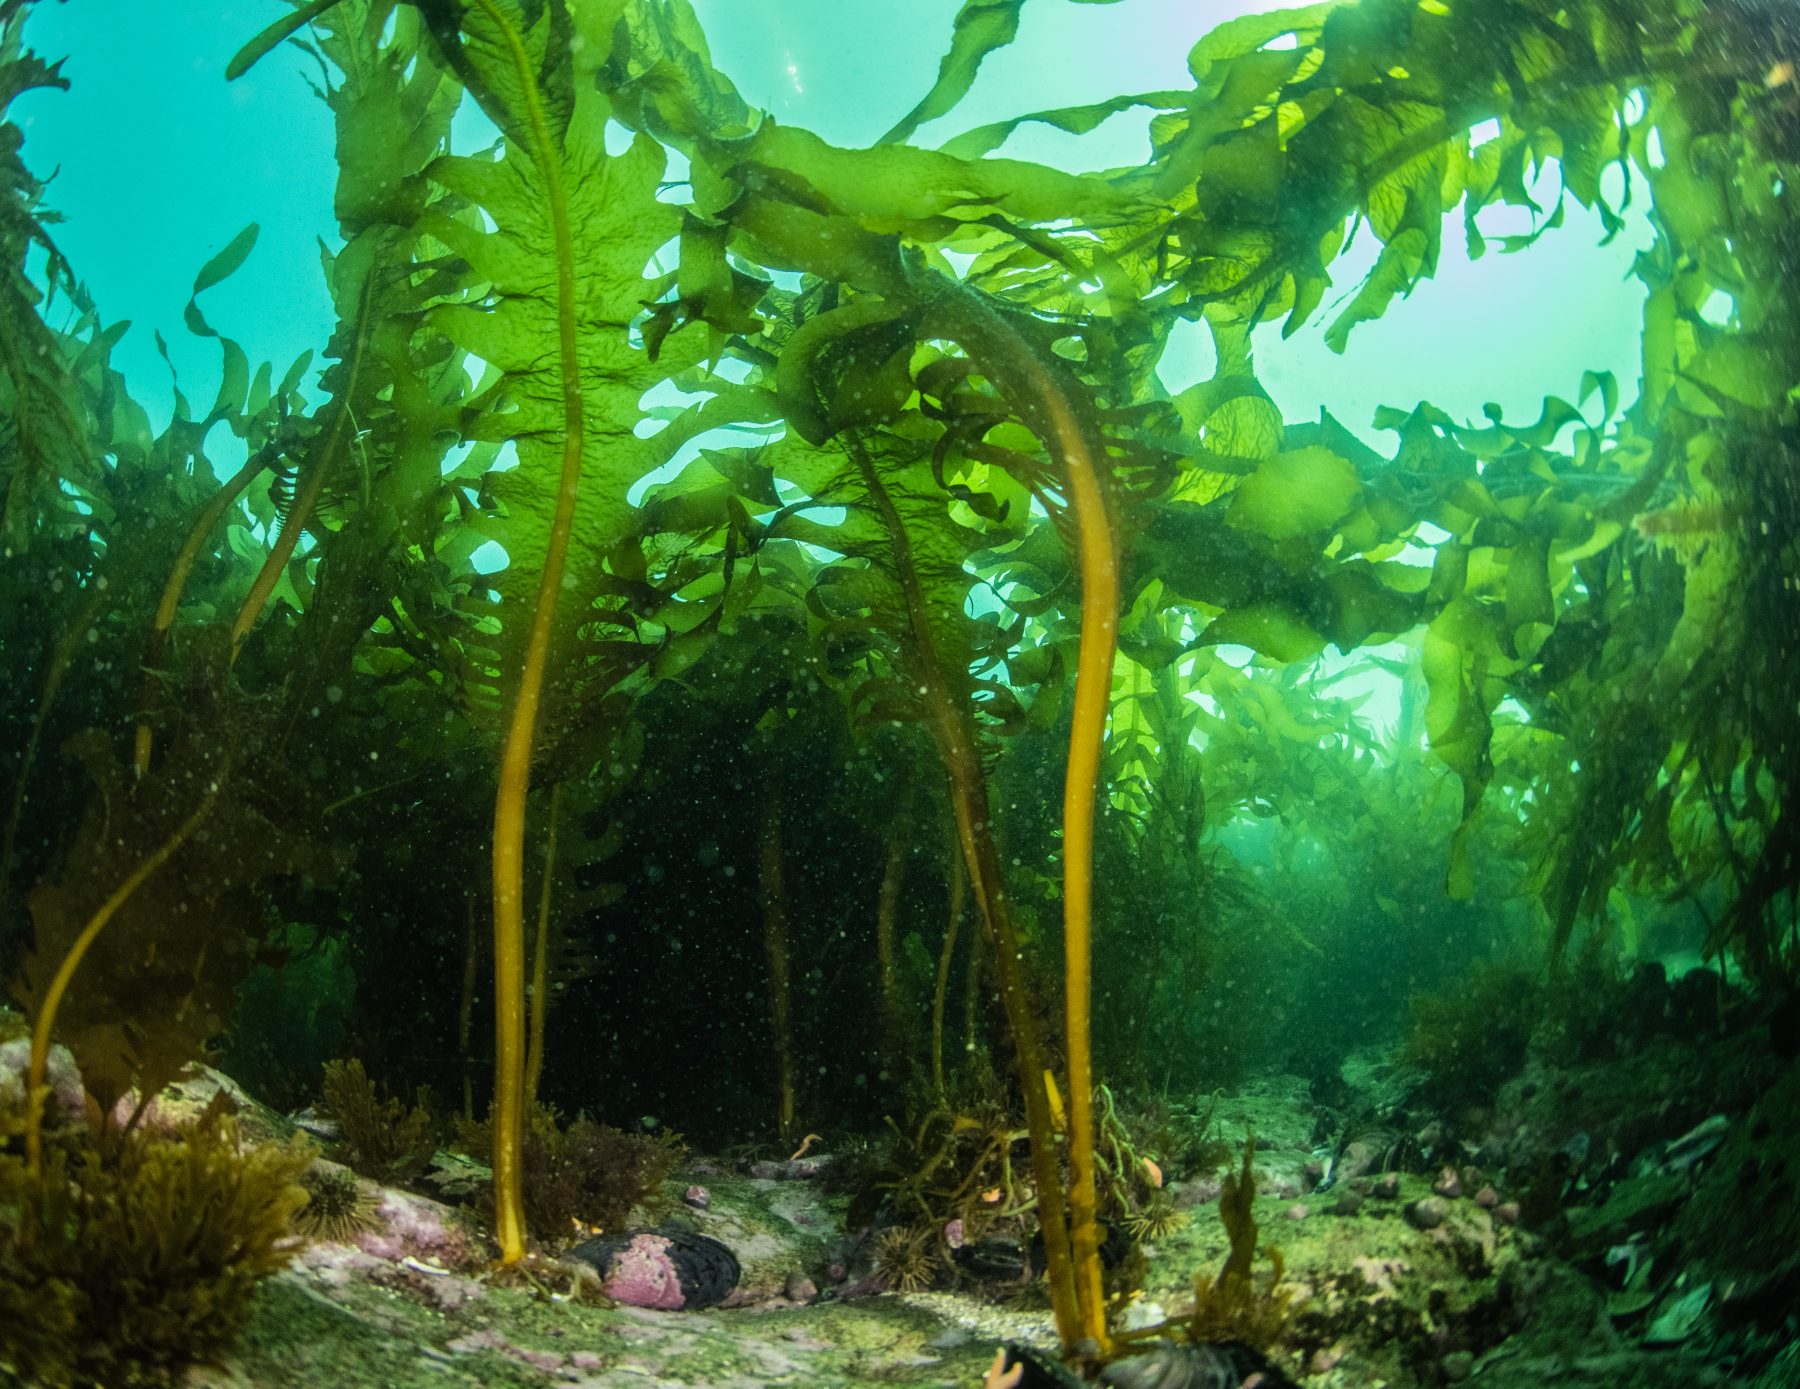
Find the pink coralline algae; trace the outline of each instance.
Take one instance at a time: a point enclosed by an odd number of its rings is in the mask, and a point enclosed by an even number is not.
[[[655,1234],[643,1233],[634,1237],[629,1245],[613,1258],[605,1283],[605,1292],[616,1301],[634,1306],[670,1310],[682,1308],[685,1299],[679,1275],[670,1254],[670,1239]]]
[[[356,1242],[365,1253],[396,1262],[410,1255],[451,1268],[466,1268],[481,1261],[466,1233],[452,1222],[449,1210],[427,1199],[397,1190],[385,1190],[379,1212],[381,1228],[359,1234]]]

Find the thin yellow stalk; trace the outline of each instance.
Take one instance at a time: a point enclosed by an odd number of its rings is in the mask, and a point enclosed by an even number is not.
[[[548,983],[548,949],[562,782],[557,782],[551,789],[548,826],[537,925],[534,941],[529,1007],[529,1029],[526,1067],[525,1102],[527,1108],[536,1102],[543,1065],[546,1021],[549,1004]]]
[[[1071,1232],[1085,1336],[1096,1341],[1103,1353],[1108,1345],[1100,1265],[1094,1170],[1093,1084],[1090,1031],[1093,833],[1100,764],[1117,633],[1119,590],[1116,558],[1104,498],[1094,463],[1065,397],[1039,368],[1050,429],[1060,444],[1071,508],[1077,524],[1079,569],[1082,577],[1081,631],[1064,798],[1063,860],[1064,878],[1065,1019],[1070,1091],[1070,1196]]]
[[[951,873],[949,915],[935,978],[931,1031],[931,1060],[934,1089],[941,1100],[945,1096],[946,1087],[943,1054],[943,1032],[948,982],[966,899],[967,870],[960,856],[952,852],[950,866]]]
[[[956,290],[937,302],[943,333],[961,343],[1059,459],[1077,535],[1077,564],[1082,586],[1081,629],[1063,810],[1065,1039],[1069,1072],[1069,1232],[1080,1315],[1078,1340],[1095,1342],[1103,1355],[1109,1347],[1099,1258],[1094,1177],[1091,1036],[1090,1032],[1093,832],[1099,765],[1117,637],[1119,584],[1110,520],[1094,454],[1063,385],[1008,321],[977,295]],[[1065,1350],[1073,1348],[1065,1329]]]
[[[1023,956],[1004,891],[985,780],[967,706],[958,703],[942,670],[908,534],[897,508],[867,452],[853,435],[845,443],[892,540],[895,576],[902,592],[908,623],[908,647],[926,711],[925,720],[948,780],[957,834],[987,937],[994,950],[997,979],[1019,1059],[1034,1179],[1039,1198],[1048,1285],[1055,1319],[1066,1348],[1072,1348],[1083,1335],[1057,1151],[1036,1025],[1021,964]]]
[[[42,1175],[42,1118],[48,1054],[57,1011],[74,974],[101,931],[136,890],[176,852],[209,813],[223,783],[225,773],[219,771],[197,808],[155,852],[145,858],[93,914],[64,956],[47,989],[32,1031],[26,1082],[27,1104],[26,1151],[27,1171],[34,1181]]]
[[[526,110],[528,132],[544,183],[556,259],[559,367],[564,418],[564,448],[556,505],[538,587],[518,686],[502,749],[494,814],[493,873],[495,961],[496,1067],[492,1130],[496,1231],[503,1265],[517,1262],[525,1253],[525,1225],[522,1201],[522,1154],[525,1080],[523,900],[525,813],[536,721],[546,676],[556,603],[563,581],[580,478],[584,418],[575,317],[574,264],[566,195],[533,66],[519,35],[492,0],[474,1],[500,32],[512,58]]]
[[[876,937],[879,995],[881,1002],[882,1045],[887,1063],[897,1076],[904,1059],[900,1050],[901,1022],[895,935],[899,895],[903,885],[907,846],[903,822],[897,821],[890,834],[886,863],[879,889],[876,922]]]
[[[134,741],[134,763],[139,778],[149,773],[154,738],[147,717],[169,636],[186,585],[201,548],[226,511],[236,502],[250,482],[266,466],[260,453],[247,460],[238,473],[209,499],[198,512],[176,556],[163,589],[146,645],[143,685],[139,702],[139,718]]]
[[[351,351],[346,382],[324,439],[294,496],[272,547],[243,601],[231,628],[228,659],[234,663],[248,634],[258,620],[296,548],[300,536],[312,514],[351,423],[351,406],[366,352],[375,277],[372,271],[365,279],[359,312],[357,336]]]

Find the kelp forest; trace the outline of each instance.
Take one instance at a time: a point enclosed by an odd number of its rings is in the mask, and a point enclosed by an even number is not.
[[[1800,13],[1784,0],[1335,0],[1222,21],[1187,51],[1188,84],[1049,109],[1021,88],[1010,120],[956,124],[982,63],[1018,37],[1025,0],[962,0],[948,29],[920,25],[937,77],[880,140],[848,148],[757,108],[720,69],[691,0],[309,0],[232,39],[231,81],[296,48],[335,128],[334,235],[291,278],[325,276],[336,327],[290,363],[208,304],[258,244],[150,248],[193,271],[182,331],[216,356],[217,396],[174,395],[166,425],[114,359],[125,331],[59,247],[57,193],[12,105],[71,80],[34,38],[35,0],[0,2],[0,1381],[30,1385],[859,1385],[1800,1385],[1800,897],[1800,309],[1789,179],[1800,162]],[[1365,325],[1432,289],[1447,237],[1477,260],[1521,256],[1597,221],[1606,238],[1643,219],[1641,369],[1546,381],[1536,410],[1465,418],[1426,398],[1388,399],[1371,420],[1283,416],[1256,359],[1307,335],[1354,363]],[[1138,163],[1076,169],[1006,155],[1022,129],[1082,137],[1111,122],[1142,134]],[[1210,345],[1201,380],[1164,384],[1174,342]],[[1498,378],[1535,378],[1472,331],[1464,350]]]

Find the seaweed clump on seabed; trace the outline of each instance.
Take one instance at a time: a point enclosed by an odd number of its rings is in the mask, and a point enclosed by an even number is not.
[[[603,1125],[580,1113],[564,1128],[554,1108],[536,1104],[529,1114],[522,1150],[523,1207],[528,1230],[539,1240],[554,1244],[576,1235],[616,1230],[638,1209],[653,1214],[666,1202],[662,1185],[687,1154],[681,1136],[672,1133],[638,1134]],[[491,1161],[492,1143],[490,1123],[458,1120],[458,1144],[481,1161]]]
[[[0,1380],[53,1389],[93,1385],[129,1387],[174,1384],[191,1365],[210,1363],[226,1351],[248,1318],[251,1295],[261,1281],[285,1265],[298,1245],[291,1222],[308,1197],[299,1182],[312,1158],[304,1142],[240,1146],[237,1124],[217,1099],[189,1129],[169,1134],[139,1130],[94,1134],[78,1122],[48,1132],[42,1167],[34,1173],[17,1150],[25,1115],[17,1105],[0,1112]]]
[[[383,1185],[402,1185],[417,1178],[430,1166],[437,1149],[437,1127],[429,1089],[420,1086],[410,1107],[394,1096],[383,1096],[358,1059],[327,1062],[322,1083],[323,1111],[337,1126],[337,1141],[334,1156],[361,1175]]]
[[[1293,1291],[1282,1286],[1284,1265],[1278,1250],[1266,1250],[1271,1267],[1265,1282],[1255,1275],[1257,1227],[1253,1211],[1255,1188],[1253,1168],[1254,1136],[1247,1134],[1239,1170],[1225,1175],[1218,1208],[1229,1240],[1228,1258],[1216,1278],[1195,1275],[1195,1305],[1190,1313],[1142,1330],[1118,1335],[1123,1355],[1101,1371],[1098,1381],[1115,1389],[1205,1389],[1254,1382],[1264,1389],[1291,1389],[1291,1382],[1266,1356],[1292,1317]]]

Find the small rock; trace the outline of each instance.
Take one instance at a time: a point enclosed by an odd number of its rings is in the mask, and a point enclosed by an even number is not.
[[[1388,1200],[1396,1199],[1399,1194],[1400,1182],[1398,1174],[1388,1173],[1378,1178],[1371,1187],[1371,1194],[1379,1199]]]
[[[1167,1320],[1167,1314],[1162,1305],[1153,1301],[1139,1300],[1128,1303],[1121,1318],[1120,1326],[1123,1331],[1134,1331],[1158,1325]]]
[[[1498,1194],[1492,1186],[1483,1186],[1474,1193],[1473,1199],[1477,1205],[1484,1209],[1493,1210],[1498,1206],[1499,1202]]]
[[[1303,1203],[1296,1202],[1288,1207],[1284,1213],[1287,1218],[1292,1221],[1299,1221],[1305,1219],[1309,1213],[1309,1208]]]
[[[1361,1140],[1356,1140],[1347,1144],[1339,1155],[1333,1170],[1334,1180],[1338,1182],[1353,1181],[1366,1175],[1378,1159],[1378,1154],[1374,1146]]]
[[[1345,1217],[1355,1216],[1361,1208],[1364,1198],[1354,1190],[1346,1190],[1339,1194],[1331,1208],[1333,1214]]]
[[[1432,1230],[1441,1225],[1449,1213],[1449,1202],[1443,1198],[1434,1196],[1417,1201],[1406,1208],[1406,1219],[1416,1228],[1422,1230]]]
[[[1446,1199],[1454,1199],[1460,1197],[1463,1189],[1461,1179],[1454,1167],[1447,1165],[1442,1168],[1438,1179],[1432,1184],[1432,1189],[1435,1194]]]
[[[1474,1357],[1472,1352],[1465,1350],[1458,1350],[1445,1355],[1440,1363],[1440,1372],[1445,1383],[1454,1384],[1467,1380],[1473,1371]]]
[[[786,1163],[770,1160],[759,1160],[751,1163],[747,1173],[751,1178],[759,1180],[779,1180],[784,1175]]]
[[[717,1240],[678,1229],[661,1227],[629,1229],[616,1235],[593,1237],[571,1248],[566,1258],[589,1264],[600,1273],[608,1297],[631,1306],[668,1310],[712,1307],[725,1300],[737,1287],[741,1270],[734,1252]]]
[[[818,1295],[818,1289],[813,1280],[801,1272],[795,1271],[787,1276],[784,1287],[784,1294],[789,1300],[799,1303],[811,1303]]]
[[[71,1052],[58,1042],[48,1049],[44,1081],[51,1093],[44,1117],[47,1125],[61,1123],[83,1123],[86,1115],[85,1091]],[[30,1039],[22,1036],[0,1045],[0,1109],[24,1107],[31,1046]]]
[[[1518,1202],[1505,1202],[1493,1207],[1493,1217],[1496,1224],[1509,1226],[1516,1225],[1520,1216],[1520,1207]]]
[[[1303,1167],[1304,1184],[1307,1190],[1314,1189],[1323,1178],[1325,1171],[1325,1165],[1323,1161],[1315,1158],[1307,1162]]]
[[[698,1210],[705,1210],[709,1208],[711,1203],[710,1193],[706,1187],[696,1184],[687,1187],[683,1195],[683,1203],[692,1208]]]

